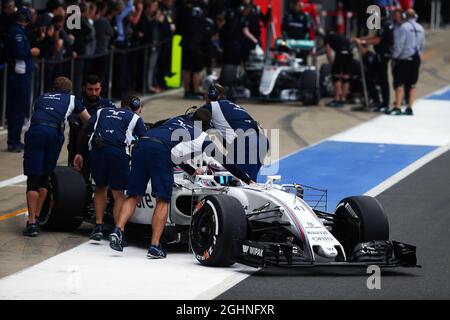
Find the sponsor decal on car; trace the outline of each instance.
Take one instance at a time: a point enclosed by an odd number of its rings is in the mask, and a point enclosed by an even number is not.
[[[247,245],[242,245],[242,250],[244,254],[247,254],[255,256],[262,257],[264,256],[264,250],[261,248],[254,247]]]
[[[319,242],[322,241],[334,241],[333,237],[312,237],[312,240],[315,241]]]

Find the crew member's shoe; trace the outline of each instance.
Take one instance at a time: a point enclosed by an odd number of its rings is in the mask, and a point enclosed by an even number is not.
[[[90,239],[96,241],[101,241],[103,238],[103,224],[96,224],[90,235]]]
[[[122,231],[120,228],[114,227],[112,231],[109,236],[110,246],[112,249],[118,251],[122,252],[123,250],[123,245],[122,241],[123,238]]]
[[[389,112],[389,108],[386,106],[381,106],[377,108],[376,107],[375,112],[385,113],[388,113]]]
[[[413,111],[412,108],[408,107],[407,107],[403,113],[405,115],[413,115]]]
[[[395,108],[393,109],[388,113],[391,115],[401,115],[402,113],[401,109],[399,108]]]
[[[342,101],[333,100],[331,101],[330,102],[326,104],[326,106],[333,107],[342,107],[344,106],[344,102]]]
[[[23,231],[23,235],[25,236],[34,237],[38,235],[39,234],[38,227],[37,229],[36,224],[31,224],[28,222],[27,222],[25,230]]]
[[[17,145],[8,145],[7,150],[7,152],[17,153],[21,153],[22,152],[24,148],[23,144],[19,144]]]
[[[194,94],[193,92],[192,98],[198,100],[203,100],[203,96],[204,97],[202,93],[200,92],[195,92]]]
[[[157,259],[166,258],[167,255],[161,244],[158,245],[160,246],[150,245],[150,246],[148,250],[147,257],[153,259]]]

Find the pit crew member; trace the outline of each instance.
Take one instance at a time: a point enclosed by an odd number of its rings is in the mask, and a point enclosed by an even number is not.
[[[283,18],[282,29],[283,34],[285,38],[292,39],[299,39],[297,40],[309,39],[311,29],[313,25],[313,22],[310,15],[304,11],[305,4],[301,1],[296,1],[292,3],[292,7],[288,14]]]
[[[84,149],[86,137],[90,134],[89,145],[89,160],[93,179],[95,183],[94,200],[94,204],[96,215],[96,224],[90,235],[90,239],[100,241],[103,237],[103,220],[107,202],[107,195],[108,187],[111,189],[114,200],[113,216],[116,223],[118,222],[118,216],[121,207],[125,199],[124,192],[127,186],[128,182],[130,167],[130,147],[133,136],[138,137],[142,137],[146,131],[144,122],[139,115],[142,109],[141,103],[139,98],[134,96],[128,96],[121,101],[121,108],[109,107],[99,109],[93,115],[88,123],[81,131],[78,147],[79,152],[75,157],[74,162],[75,166],[79,171],[83,166],[83,157],[81,153]]]
[[[55,168],[64,140],[64,130],[67,118],[72,113],[79,114],[80,118],[85,122],[89,121],[90,116],[80,102],[71,93],[72,87],[72,83],[67,77],[59,77],[55,79],[53,86],[53,91],[40,96],[36,100],[34,104],[34,112],[31,119],[30,127],[25,134],[24,161],[23,160],[24,173],[27,177],[27,190],[26,194],[28,210],[28,219],[25,231],[22,233],[26,236],[35,236],[39,234],[39,229],[36,223],[43,204],[47,196],[49,185],[49,176]]]
[[[100,96],[102,90],[100,78],[96,75],[87,75],[83,88],[83,97],[80,99],[83,105],[91,116],[96,113],[98,109],[107,107],[111,108],[115,108],[115,105],[110,100]],[[77,152],[77,143],[82,124],[79,118],[75,116],[69,117],[69,125],[70,129],[69,134],[69,141],[67,146],[68,150],[68,165],[72,167],[74,158]],[[83,169],[83,173],[85,177],[89,175],[89,169],[86,165]],[[83,152],[83,156],[86,156],[87,150]]]
[[[388,65],[392,56],[393,36],[393,32],[394,28],[391,22],[387,17],[387,12],[384,7],[380,7],[381,13],[381,28],[376,31],[376,34],[354,39],[355,43],[363,45],[373,45],[379,62],[379,66],[376,70],[376,78],[381,90],[382,100],[381,104],[376,106],[377,111],[384,112],[389,108],[390,100],[390,89],[388,77]]]
[[[268,141],[259,125],[244,108],[226,99],[224,89],[220,84],[216,83],[209,87],[209,90],[205,92],[205,96],[206,104],[202,107],[212,113],[212,126],[220,132],[226,146],[225,149],[233,154],[232,160],[228,154],[226,161],[230,161],[239,166],[255,182],[264,159],[268,151],[269,146]],[[244,145],[244,149],[239,149],[240,145]],[[238,143],[239,140],[245,144]]]
[[[349,91],[349,81],[351,73],[353,57],[351,50],[351,42],[344,35],[333,32],[329,32],[325,38],[325,49],[328,61],[332,66],[331,72],[335,88],[335,95],[334,100],[326,104],[327,106],[334,107],[343,107]],[[332,56],[334,51],[334,57]]]

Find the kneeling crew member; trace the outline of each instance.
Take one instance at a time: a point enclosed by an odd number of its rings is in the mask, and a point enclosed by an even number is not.
[[[244,108],[230,101],[225,98],[225,89],[217,83],[210,86],[209,90],[205,94],[205,99],[207,103],[202,107],[212,113],[212,126],[219,131],[225,142],[227,152],[233,152],[233,159],[226,158],[227,161],[231,160],[237,165],[255,182],[258,174],[269,148],[269,144],[266,136],[264,136],[262,130],[257,123]],[[241,145],[245,147],[240,150]]]
[[[193,115],[181,116],[170,119],[163,124],[148,131],[135,148],[132,155],[130,180],[127,189],[128,196],[121,209],[118,223],[110,235],[110,248],[119,251],[123,251],[122,235],[127,222],[134,212],[137,205],[146,192],[148,182],[151,181],[152,197],[156,198],[156,204],[152,219],[152,231],[151,244],[148,250],[147,257],[152,258],[166,258],[166,253],[160,242],[165,225],[167,221],[169,206],[171,199],[174,180],[173,169],[177,164],[190,175],[202,174],[202,169],[196,169],[185,163],[192,158],[192,153],[197,154],[203,151],[211,142],[204,131],[209,128],[211,117],[210,112],[204,109],[199,109]],[[251,179],[241,170],[237,166],[229,165],[223,165],[228,171],[246,183],[252,183]],[[182,141],[177,138],[181,135],[190,139]]]
[[[145,132],[145,125],[142,119],[139,115],[142,109],[140,99],[134,96],[128,96],[121,101],[121,108],[108,107],[98,110],[91,118],[87,125],[83,127],[79,141],[78,150],[82,151],[86,142],[86,137],[91,133],[89,141],[89,160],[93,179],[95,183],[94,202],[96,217],[96,225],[90,235],[90,239],[100,241],[103,237],[103,220],[107,202],[107,191],[109,186],[112,191],[114,202],[113,214],[115,223],[117,223],[120,209],[125,199],[124,195],[124,191],[127,187],[130,169],[130,147],[133,135],[139,137],[143,136]],[[79,171],[83,166],[83,158],[80,152],[75,156],[74,165]]]
[[[24,162],[23,161],[24,173],[27,177],[27,193],[28,219],[26,228],[23,234],[27,236],[34,236],[38,235],[38,231],[37,218],[38,218],[49,189],[49,176],[55,169],[64,140],[64,130],[67,118],[72,113],[79,114],[80,118],[85,122],[89,121],[90,116],[80,102],[70,93],[72,89],[72,82],[67,78],[63,77],[59,77],[55,79],[53,86],[53,91],[40,96],[36,100],[34,104],[34,112],[31,119],[31,125],[25,135]]]

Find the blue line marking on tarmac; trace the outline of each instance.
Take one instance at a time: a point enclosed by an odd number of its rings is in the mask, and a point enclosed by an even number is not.
[[[449,89],[439,93],[432,94],[432,95],[427,97],[426,99],[437,100],[449,100],[450,102],[450,87]]]
[[[328,190],[328,211],[333,211],[337,203],[343,198],[347,196],[363,194],[428,153],[437,148],[436,146],[406,145],[345,142],[327,140],[316,145],[299,151],[279,161],[279,173],[283,183],[297,183]],[[258,182],[265,182],[265,177],[259,175]]]

